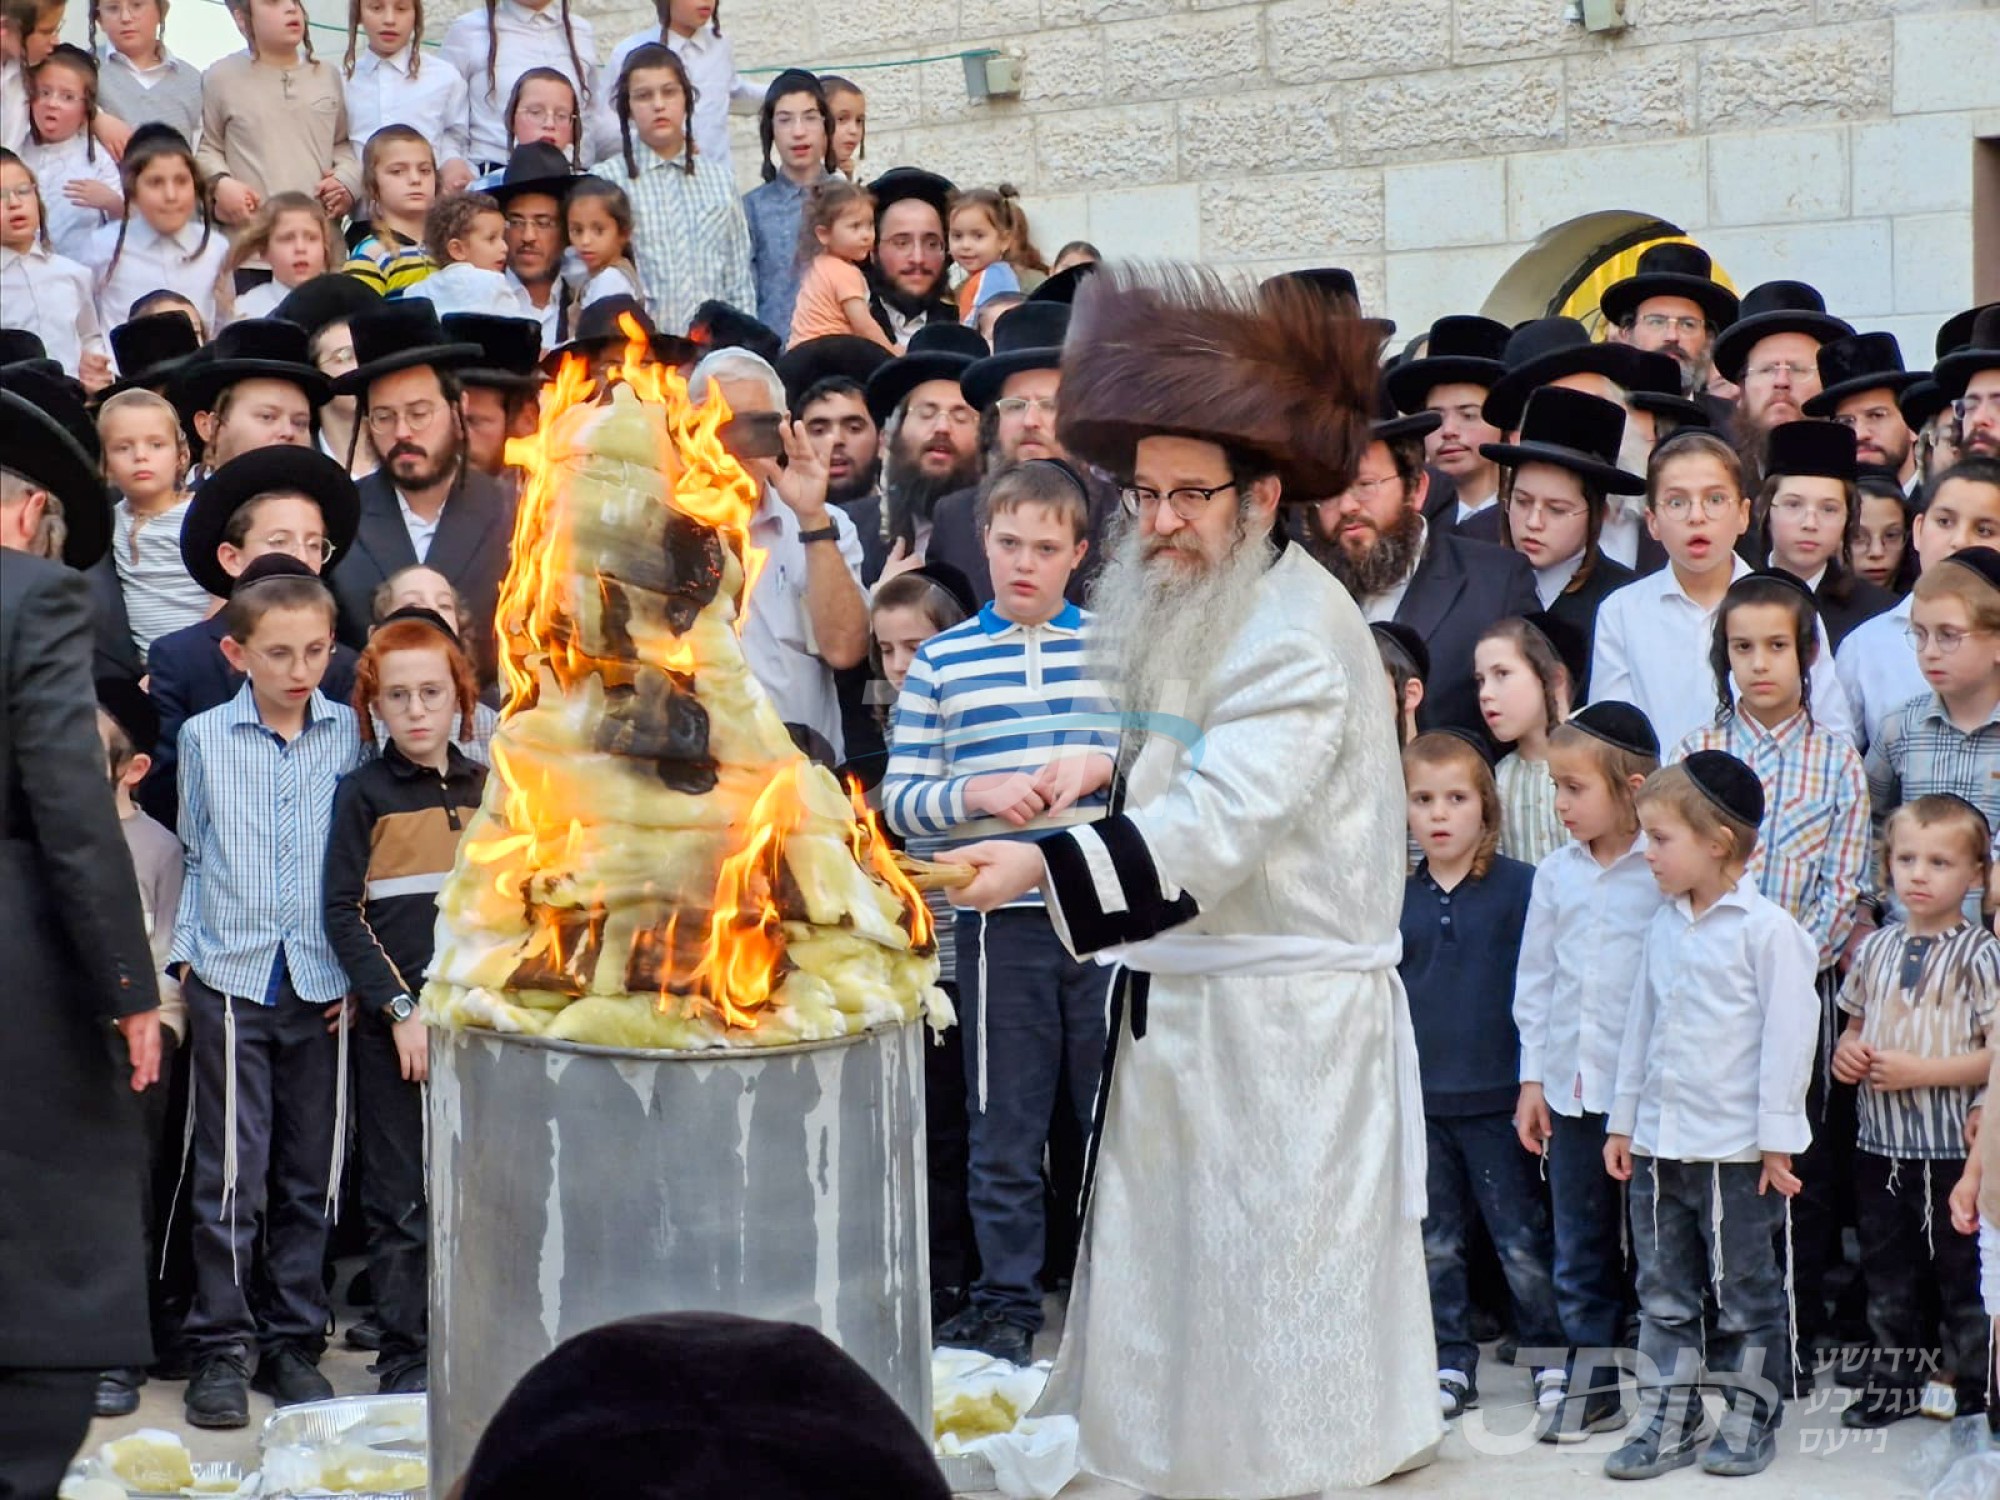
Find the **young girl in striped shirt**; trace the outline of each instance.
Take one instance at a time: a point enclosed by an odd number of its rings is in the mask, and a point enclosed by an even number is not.
[[[1570,715],[1574,679],[1547,632],[1564,628],[1544,617],[1542,626],[1520,616],[1499,620],[1483,634],[1476,648],[1473,673],[1482,717],[1495,740],[1513,749],[1499,761],[1494,773],[1501,804],[1500,853],[1536,865],[1568,838],[1555,808],[1555,786],[1547,767],[1549,733]]]
[[[135,647],[143,663],[154,639],[206,619],[213,600],[189,575],[181,557],[181,534],[191,497],[183,482],[191,460],[178,412],[166,398],[144,389],[128,389],[111,396],[99,409],[97,421],[105,478],[120,497],[114,507],[112,557]]]

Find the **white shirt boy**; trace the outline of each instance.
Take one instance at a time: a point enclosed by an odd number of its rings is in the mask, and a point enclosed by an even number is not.
[[[474,166],[503,164],[508,157],[506,107],[515,80],[532,67],[549,67],[569,78],[578,93],[581,118],[574,124],[586,163],[591,159],[592,116],[596,106],[596,49],[592,24],[572,6],[570,32],[583,67],[580,77],[562,26],[562,6],[554,0],[538,12],[514,0],[498,0],[490,31],[486,12],[478,7],[458,16],[446,31],[439,52],[462,75],[468,87],[468,150]],[[498,36],[493,86],[489,87],[487,69],[490,37]]]
[[[171,237],[162,235],[137,213],[128,222],[122,251],[117,245],[120,223],[105,224],[91,236],[83,261],[96,275],[96,295],[100,324],[109,330],[129,320],[132,303],[154,290],[169,289],[191,302],[210,333],[219,328],[217,287],[231,248],[228,232],[218,225],[202,248],[203,224],[197,216]]]
[[[1894,607],[1856,627],[1842,643],[1836,659],[1837,673],[1857,718],[1863,749],[1875,739],[1884,718],[1908,700],[1933,691],[1919,668],[1916,652],[1905,634],[1911,623],[1913,597],[1905,595]]]
[[[68,375],[78,376],[84,354],[109,355],[94,297],[94,277],[86,267],[37,243],[21,253],[0,246],[0,322],[38,334],[49,357],[59,363]]]
[[[378,129],[394,123],[415,127],[431,142],[439,168],[455,159],[468,160],[469,86],[464,76],[443,56],[422,58],[414,77],[408,70],[412,48],[407,44],[390,58],[382,57],[364,44],[358,48],[352,76],[343,82],[350,138],[359,152]]]
[[[1607,1133],[1630,1136],[1633,1152],[1683,1162],[1755,1162],[1763,1152],[1801,1153],[1812,1141],[1805,1103],[1822,1010],[1815,986],[1818,953],[1809,933],[1744,875],[1731,890],[1698,916],[1685,895],[1664,904],[1650,923],[1622,1040]]]

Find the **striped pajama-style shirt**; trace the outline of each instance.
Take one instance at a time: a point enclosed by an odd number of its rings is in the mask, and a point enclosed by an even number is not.
[[[329,1003],[347,994],[348,980],[323,930],[323,874],[335,789],[359,758],[359,735],[353,711],[312,693],[303,731],[288,743],[263,725],[247,681],[232,700],[187,721],[179,737],[180,836],[187,851],[187,870],[169,963],[188,963],[197,977],[217,992],[261,1004],[271,1003],[279,958],[297,995],[308,1002]]]
[[[1494,768],[1501,809],[1500,855],[1536,865],[1567,842],[1569,837],[1555,811],[1555,785],[1546,763],[1527,760],[1517,753],[1509,753]]]
[[[621,155],[597,164],[592,172],[624,188],[631,202],[634,220],[632,252],[654,320],[661,331],[683,333],[702,301],[716,298],[746,311],[756,307],[748,225],[727,166],[697,155],[691,174],[680,157],[666,158],[635,142],[636,176],[627,171]]]

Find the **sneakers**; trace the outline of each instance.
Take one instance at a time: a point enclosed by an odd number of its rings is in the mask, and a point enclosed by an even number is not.
[[[1471,1379],[1465,1372],[1454,1369],[1440,1369],[1438,1379],[1441,1414],[1446,1420],[1455,1419],[1478,1404],[1478,1392]]]
[[[1565,1392],[1559,1404],[1543,1424],[1537,1435],[1540,1441],[1561,1444],[1582,1443],[1595,1434],[1624,1427],[1627,1417],[1615,1385],[1608,1389],[1595,1389],[1581,1393]]]
[[[295,1346],[282,1345],[264,1354],[250,1388],[272,1396],[276,1405],[280,1407],[330,1399],[335,1395],[332,1386],[318,1370],[316,1362]]]
[[[1643,1429],[1608,1457],[1603,1470],[1611,1479],[1626,1480],[1649,1479],[1695,1463],[1713,1431],[1698,1401],[1677,1402],[1659,1401]]]
[[[184,1413],[189,1426],[207,1429],[232,1429],[247,1426],[249,1422],[247,1369],[244,1362],[234,1354],[222,1353],[199,1359],[184,1395]]]
[[[933,1341],[935,1346],[972,1350],[1023,1367],[1033,1363],[1032,1348],[1034,1331],[1026,1326],[996,1315],[975,1305],[966,1307],[935,1330]]]
[[[100,1373],[94,1396],[93,1411],[95,1416],[105,1418],[126,1416],[137,1410],[140,1400],[138,1388],[148,1382],[145,1371],[135,1368],[117,1368]]]
[[[1716,1436],[1701,1456],[1701,1467],[1707,1473],[1718,1476],[1735,1477],[1754,1475],[1769,1467],[1776,1455],[1775,1423],[1758,1420],[1750,1414],[1732,1409],[1725,1413]]]

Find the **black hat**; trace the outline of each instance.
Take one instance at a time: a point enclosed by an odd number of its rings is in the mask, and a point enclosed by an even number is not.
[[[517,145],[510,154],[500,179],[484,191],[504,208],[516,197],[529,194],[544,194],[563,199],[574,184],[575,174],[569,158],[558,148],[546,142],[533,142]]]
[[[2000,589],[2000,549],[1984,545],[1964,548],[1950,555],[1946,560],[1963,566],[1975,572],[1994,588]]]
[[[804,1326],[709,1312],[648,1314],[597,1327],[567,1340],[533,1366],[513,1387],[481,1437],[464,1477],[463,1500],[542,1500],[559,1493],[637,1500],[698,1500],[722,1494],[753,1496],[758,1500],[949,1500],[950,1489],[931,1451],[931,1443],[862,1367],[824,1336]]]
[[[1746,582],[1763,581],[1786,587],[1803,597],[1816,611],[1819,607],[1819,600],[1805,580],[1789,570],[1773,565],[1748,571],[1732,583],[1732,589]]]
[[[913,198],[926,202],[936,210],[942,223],[948,218],[951,199],[955,191],[954,184],[936,173],[913,167],[894,167],[867,184],[875,202],[875,214],[878,223],[886,210],[894,203]]]
[[[412,604],[401,606],[390,611],[374,624],[374,628],[380,628],[396,621],[416,621],[432,627],[444,635],[455,645],[459,644],[459,636],[441,614],[427,607]]]
[[[1571,700],[1582,695],[1582,686],[1588,679],[1592,648],[1588,633],[1568,620],[1544,610],[1537,610],[1522,617],[1527,624],[1543,637],[1568,673]]]
[[[1907,387],[1898,394],[1898,404],[1906,426],[1914,433],[1922,431],[1941,412],[1951,405],[1951,400],[1932,378],[1925,376]]]
[[[2000,302],[1983,307],[1973,321],[1967,344],[1939,359],[1933,371],[1933,379],[1949,399],[1956,401],[1964,396],[1972,378],[1979,372],[2000,367]]]
[[[1565,387],[1543,386],[1530,393],[1521,421],[1519,442],[1480,444],[1480,455],[1494,462],[1516,468],[1526,463],[1546,463],[1568,470],[1608,493],[1637,494],[1646,492],[1645,480],[1618,467],[1626,413],[1618,403]]]
[[[1630,379],[1626,385],[1628,407],[1672,419],[1677,427],[1707,428],[1713,425],[1709,408],[1682,394],[1681,366],[1672,356],[1663,352],[1634,350],[1634,363]]]
[[[1801,333],[1821,343],[1851,335],[1854,331],[1847,322],[1827,314],[1823,295],[1807,283],[1781,280],[1759,284],[1742,297],[1740,318],[1717,338],[1713,353],[1713,366],[1731,382],[1741,384],[1751,350],[1763,338],[1784,333]]]
[[[231,517],[247,502],[274,491],[298,491],[319,504],[327,540],[335,547],[326,569],[337,566],[353,542],[359,520],[359,502],[355,484],[344,465],[313,448],[283,445],[255,449],[237,456],[208,475],[196,489],[184,519],[180,544],[183,564],[193,580],[212,595],[226,598],[234,584],[216,556]]]
[[[1858,478],[1857,437],[1853,428],[1831,420],[1805,419],[1778,424],[1767,435],[1762,472],[1767,476],[1818,476],[1852,483]]]
[[[1054,302],[1072,304],[1081,283],[1100,269],[1100,261],[1083,261],[1047,277],[1029,293],[1026,300],[1030,302]]]
[[[184,312],[172,311],[141,315],[111,329],[109,336],[110,349],[120,377],[104,394],[105,398],[127,389],[160,387],[172,384],[202,347],[199,335]]]
[[[1832,417],[1842,401],[1870,390],[1886,389],[1897,393],[1924,378],[1921,372],[1907,373],[1896,336],[1886,332],[1871,332],[1852,335],[1823,343],[1816,354],[1822,389],[1820,393],[1804,402],[1802,409],[1808,417]]]
[[[1681,241],[1664,241],[1648,246],[1638,258],[1635,274],[1608,286],[1600,298],[1600,310],[1609,322],[1622,325],[1646,300],[1656,297],[1677,297],[1693,301],[1701,307],[1707,321],[1718,329],[1727,327],[1737,319],[1740,302],[1734,293],[1714,280],[1711,255],[1697,245]]]
[[[94,684],[97,704],[125,735],[137,752],[150,755],[159,742],[160,733],[158,713],[147,693],[132,679],[124,677],[97,677]]]
[[[1371,441],[1392,443],[1407,439],[1425,437],[1443,424],[1443,414],[1435,411],[1422,410],[1407,414],[1400,413],[1385,379],[1378,384],[1376,411],[1370,430]]]
[[[334,395],[334,383],[311,363],[306,332],[295,323],[275,318],[253,318],[230,323],[196,358],[189,358],[174,382],[172,396],[187,411],[212,411],[223,391],[242,380],[257,378],[281,380],[298,386],[315,409]]]
[[[965,371],[989,352],[987,343],[973,328],[953,323],[928,322],[910,337],[905,354],[882,365],[867,381],[867,404],[878,425],[885,424],[906,396],[919,385],[932,380],[962,381]]]
[[[404,370],[428,366],[441,370],[455,369],[482,357],[483,349],[475,342],[452,342],[441,325],[435,304],[425,298],[386,300],[370,311],[355,315],[350,323],[357,365],[333,382],[335,394],[364,397],[373,381]]]
[[[905,570],[909,574],[927,579],[950,595],[968,618],[978,613],[981,605],[969,576],[953,565],[941,560],[927,560],[918,566]]]
[[[0,327],[0,367],[26,361],[47,358],[47,351],[43,341],[38,334],[28,330],[10,327]]]
[[[1485,421],[1504,432],[1518,427],[1530,391],[1569,375],[1592,373],[1603,375],[1623,387],[1630,387],[1638,367],[1638,351],[1627,345],[1595,342],[1581,321],[1563,316],[1551,316],[1523,323],[1507,339],[1504,355],[1505,373],[1492,385],[1482,410]]]
[[[466,386],[525,392],[538,390],[546,378],[539,364],[541,329],[539,320],[479,313],[452,313],[439,319],[444,339],[455,345],[476,346],[481,352],[455,370],[460,382]]]
[[[1021,371],[1059,368],[1071,307],[1066,303],[1046,301],[1023,304],[1001,315],[994,324],[993,352],[968,366],[961,379],[961,388],[967,402],[983,411],[998,399],[1008,378]]]
[[[743,348],[774,364],[783,352],[783,340],[766,325],[748,313],[722,300],[709,298],[699,305],[690,319],[687,331],[688,337],[706,353],[723,348]]]
[[[1761,825],[1765,810],[1765,794],[1756,773],[1740,759],[1724,751],[1699,749],[1688,755],[1682,763],[1692,784],[1712,805],[1733,819],[1753,827]]]
[[[239,575],[230,580],[228,593],[232,595],[249,586],[277,577],[319,578],[309,565],[297,558],[285,553],[266,553],[250,561]]]
[[[542,367],[552,375],[559,369],[566,355],[573,353],[590,356],[611,348],[623,349],[629,341],[620,323],[621,317],[630,314],[646,338],[652,355],[660,364],[672,367],[692,365],[703,351],[691,338],[660,332],[640,300],[621,294],[600,298],[579,310],[570,340],[542,354]]]
[[[1989,311],[2000,303],[1990,303],[1965,309],[1946,320],[1939,328],[1934,344],[1934,358],[1941,359],[1971,343],[1973,325],[1982,312]]]
[[[1618,700],[1598,700],[1576,711],[1566,722],[1603,742],[1636,755],[1658,759],[1659,743],[1656,731],[1643,711],[1630,703]]]
[[[804,396],[821,381],[836,376],[846,377],[865,387],[872,374],[895,357],[882,345],[856,334],[825,336],[801,342],[783,353],[773,364],[787,392],[788,403],[795,412]]]
[[[60,424],[95,467],[101,461],[101,447],[96,425],[86,405],[86,394],[82,385],[53,360],[37,359],[17,362],[0,368],[0,385],[28,400]]]
[[[1260,285],[1264,289],[1278,282],[1296,282],[1314,291],[1334,312],[1347,316],[1361,317],[1359,290],[1353,273],[1346,267],[1317,267],[1278,273],[1265,279]],[[1379,324],[1384,340],[1395,332],[1396,324],[1385,317],[1369,320]]]
[[[1441,384],[1471,384],[1487,390],[1507,371],[1502,358],[1509,339],[1509,328],[1486,317],[1461,315],[1439,318],[1431,327],[1424,356],[1404,361],[1388,375],[1388,389],[1397,406],[1406,413],[1422,409],[1430,389]]]
[[[1371,632],[1393,643],[1411,660],[1418,682],[1426,682],[1430,676],[1431,664],[1428,648],[1422,637],[1413,627],[1393,621],[1376,621],[1369,624]]]
[[[381,306],[383,299],[374,289],[355,277],[340,273],[329,273],[311,278],[295,287],[277,305],[271,316],[296,324],[306,331],[309,339],[331,324],[350,320]]]
[[[110,545],[111,517],[109,498],[93,458],[69,433],[64,423],[15,386],[19,371],[0,369],[0,466],[17,474],[52,495],[62,506],[66,529],[62,560],[73,569],[86,569],[102,558]]]

